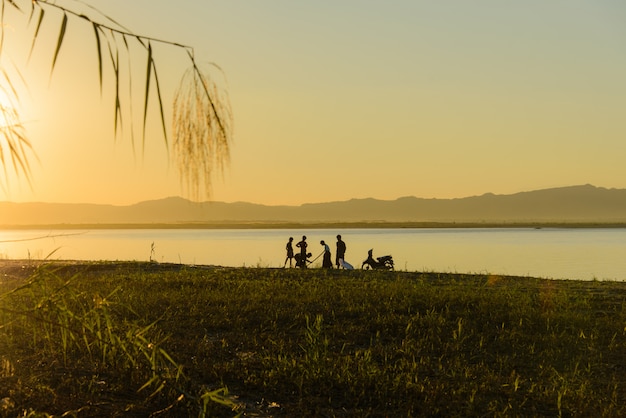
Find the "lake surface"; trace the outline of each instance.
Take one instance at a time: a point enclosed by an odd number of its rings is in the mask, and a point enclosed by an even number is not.
[[[294,245],[305,233],[313,259],[323,251],[319,241],[323,239],[330,245],[334,257],[336,235],[340,233],[347,245],[346,261],[359,268],[370,248],[374,248],[374,256],[392,254],[397,270],[469,273],[484,273],[564,279],[593,279],[626,280],[626,229],[622,228],[543,228],[425,229],[322,229],[304,230],[282,229],[135,229],[109,229],[85,231],[67,230],[16,230],[0,231],[0,258],[20,259],[133,260],[242,267],[282,267],[285,259],[285,244],[290,236],[294,236]],[[321,265],[321,257],[314,262],[313,267]]]

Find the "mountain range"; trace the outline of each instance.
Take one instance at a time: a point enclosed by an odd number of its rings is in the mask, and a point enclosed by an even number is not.
[[[314,203],[297,206],[272,206],[240,202],[231,203],[217,202],[195,202],[179,197],[172,197],[124,206],[93,204],[27,203],[0,202],[0,226],[107,225],[193,224],[290,223],[472,223],[626,223],[626,189],[610,189],[588,185],[582,185],[523,192],[506,195],[485,194],[480,196],[450,199],[430,199],[414,197],[404,197],[394,200],[379,200],[371,198],[323,203]]]

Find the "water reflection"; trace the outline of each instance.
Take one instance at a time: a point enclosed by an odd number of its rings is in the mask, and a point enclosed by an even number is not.
[[[264,267],[282,267],[285,257],[285,245],[290,235],[296,238],[307,235],[314,258],[323,250],[318,241],[325,240],[330,246],[334,256],[336,236],[340,232],[347,245],[346,260],[358,268],[367,256],[367,251],[373,247],[375,257],[392,253],[398,270],[473,273],[486,273],[557,278],[626,280],[626,229],[502,229],[354,229],[340,230],[332,229],[295,230],[285,229],[196,230],[168,229],[65,231],[24,230],[0,231],[0,258],[29,259],[134,260],[231,266]]]

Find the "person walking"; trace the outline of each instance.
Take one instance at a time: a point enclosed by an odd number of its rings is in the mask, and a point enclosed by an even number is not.
[[[332,265],[330,248],[329,247],[325,242],[323,239],[320,243],[324,248],[323,258],[322,267],[332,269]]]
[[[289,239],[286,245],[286,259],[283,268],[285,268],[287,263],[288,260],[291,268],[292,268],[292,261],[294,257],[294,253],[292,244],[293,240],[293,237],[289,237]]]
[[[341,235],[337,235],[336,237],[337,239],[336,248],[336,260],[335,260],[337,268],[343,267],[343,263],[345,259],[346,245],[344,241],[342,239]]]

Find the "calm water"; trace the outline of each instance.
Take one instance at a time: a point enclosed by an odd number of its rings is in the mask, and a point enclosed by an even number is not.
[[[17,231],[0,231],[0,258],[35,259],[123,260],[150,260],[190,264],[203,264],[242,267],[282,267],[285,257],[285,245],[289,236],[294,236],[294,244],[304,234],[308,236],[309,248],[314,258],[323,250],[319,243],[322,238],[331,246],[334,261],[335,237],[340,232],[347,246],[346,260],[358,268],[366,257],[368,249],[373,248],[375,256],[393,255],[397,270],[472,273],[487,273],[554,278],[626,280],[626,229],[393,229],[295,230],[282,229],[264,230],[128,230],[50,231],[45,230]],[[322,264],[320,257],[314,265]]]

